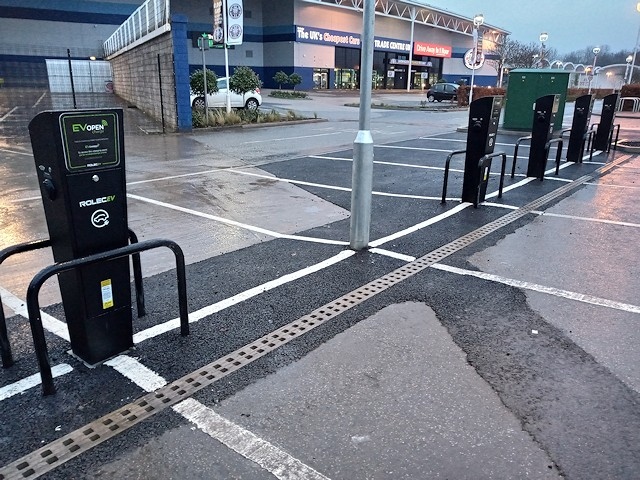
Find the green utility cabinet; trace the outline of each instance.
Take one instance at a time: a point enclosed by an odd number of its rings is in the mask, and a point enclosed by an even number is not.
[[[510,71],[503,125],[505,129],[530,131],[532,127],[533,107],[537,99],[545,95],[560,94],[560,102],[553,129],[560,130],[562,126],[570,73],[562,70],[554,69],[515,69]]]

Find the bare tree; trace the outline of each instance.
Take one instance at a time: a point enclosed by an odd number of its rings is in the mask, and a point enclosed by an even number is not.
[[[499,74],[505,68],[513,69],[514,68],[533,68],[539,66],[541,51],[541,46],[533,42],[527,44],[507,38],[502,44],[496,44],[487,51],[488,56],[493,57],[489,61]],[[550,62],[554,60],[557,54],[555,49],[545,49],[544,55],[546,60]]]

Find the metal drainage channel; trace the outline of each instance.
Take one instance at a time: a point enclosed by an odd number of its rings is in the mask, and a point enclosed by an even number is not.
[[[178,403],[197,392],[330,320],[342,313],[425,269],[482,238],[509,224],[587,182],[592,180],[631,157],[630,155],[597,169],[593,174],[581,177],[508,214],[493,221],[347,294],[215,361],[86,425],[0,469],[0,480],[36,478],[168,407]]]

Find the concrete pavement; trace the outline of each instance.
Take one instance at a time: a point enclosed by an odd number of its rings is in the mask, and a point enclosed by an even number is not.
[[[559,180],[550,175],[544,182],[508,178],[504,199],[491,198],[477,210],[453,200],[439,205],[443,158],[465,140],[454,128],[464,122],[464,112],[373,112],[375,154],[372,250],[355,254],[347,250],[351,144],[357,111],[332,100],[300,103],[331,115],[329,123],[244,131],[127,137],[130,225],[143,238],[170,236],[183,243],[190,265],[188,271],[192,336],[182,339],[173,331],[155,335],[152,330],[176,314],[171,265],[161,256],[143,257],[149,317],[135,321],[137,347],[119,361],[90,370],[66,354],[68,343],[52,334],[48,338],[52,359],[73,369],[56,380],[59,393],[43,400],[37,386],[1,400],[4,421],[0,436],[3,466],[162,386],[231,356],[263,335],[279,332],[273,351],[216,380],[171,409],[163,410],[47,473],[45,478],[497,478],[636,478],[640,472],[638,363],[634,347],[638,305],[638,257],[632,248],[640,223],[636,212],[639,157],[623,154],[597,155],[594,164],[564,164]],[[17,180],[3,208],[3,238],[26,239],[42,226],[26,145],[17,142],[3,147],[5,175]],[[3,385],[12,385],[36,371],[25,319],[15,315],[8,324],[18,363],[0,373]],[[19,297],[23,280],[47,259],[1,267],[0,284]],[[417,259],[457,242],[464,244],[426,266]],[[510,213],[522,212],[479,238],[467,235]],[[453,171],[449,196],[459,196],[461,173]],[[521,208],[554,191],[556,195],[529,211]],[[311,328],[300,322],[313,314],[324,320]],[[59,305],[46,308],[54,318],[64,319]],[[501,136],[499,148],[513,149],[511,138]],[[635,124],[628,123],[623,132],[633,137]],[[282,329],[292,332],[291,340],[280,340]],[[521,159],[518,174],[527,167]]]

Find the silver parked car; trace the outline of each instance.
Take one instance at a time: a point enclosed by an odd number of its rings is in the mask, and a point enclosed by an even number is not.
[[[238,108],[244,108],[252,110],[256,110],[262,103],[262,97],[260,93],[260,89],[256,89],[243,95],[238,94],[232,91],[230,93],[231,107]],[[207,106],[210,108],[221,108],[226,107],[226,101],[228,82],[227,77],[217,78],[218,91],[214,93],[207,93]],[[205,108],[204,96],[192,94],[190,98],[192,108],[201,109]]]

